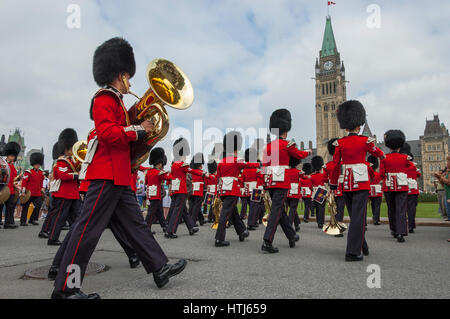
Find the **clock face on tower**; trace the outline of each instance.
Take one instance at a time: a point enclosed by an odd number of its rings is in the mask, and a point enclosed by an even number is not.
[[[332,61],[328,61],[324,63],[324,69],[328,71],[332,69],[333,65],[334,65]]]

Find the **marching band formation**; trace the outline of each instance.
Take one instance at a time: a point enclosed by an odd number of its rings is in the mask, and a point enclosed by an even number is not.
[[[186,267],[184,258],[171,265],[150,229],[157,221],[168,239],[176,239],[179,224],[184,222],[191,236],[197,233],[201,225],[211,221],[215,232],[214,247],[230,246],[226,238],[227,229],[233,226],[241,243],[262,224],[266,225],[260,250],[267,253],[279,252],[272,241],[279,224],[292,249],[298,243],[301,221],[298,212],[299,202],[304,204],[303,223],[315,215],[319,229],[341,238],[347,226],[343,224],[345,207],[350,218],[345,261],[359,261],[369,254],[369,247],[365,238],[367,208],[370,200],[375,225],[380,225],[380,210],[383,193],[387,204],[391,234],[399,242],[404,242],[407,235],[413,232],[418,193],[417,178],[421,175],[414,163],[404,134],[398,130],[389,130],[384,134],[385,145],[392,151],[387,154],[377,147],[374,139],[359,135],[367,116],[361,102],[351,100],[338,105],[337,116],[340,127],[347,132],[347,136],[329,141],[328,150],[332,160],[326,164],[321,156],[313,156],[311,162],[301,163],[313,152],[299,150],[294,142],[287,138],[292,125],[291,113],[286,109],[276,109],[269,119],[269,129],[276,138],[265,146],[262,152],[252,148],[246,149],[244,159],[237,158],[244,140],[238,131],[229,132],[223,138],[223,153],[219,162],[208,160],[206,173],[203,153],[194,154],[190,163],[185,162],[191,151],[188,141],[182,137],[173,143],[173,161],[168,172],[164,170],[168,163],[164,149],[154,146],[168,131],[168,117],[163,104],[182,109],[192,104],[193,92],[189,80],[179,68],[165,60],[156,60],[154,68],[149,71],[150,92],[128,111],[122,102],[123,94],[129,93],[129,80],[136,71],[133,49],[125,39],[113,38],[100,45],[94,53],[93,72],[95,81],[101,88],[92,99],[90,113],[95,127],[88,135],[87,141],[79,141],[76,131],[68,128],[62,131],[53,149],[54,163],[50,179],[51,206],[38,235],[50,245],[59,246],[48,275],[54,282],[53,299],[99,299],[99,294],[85,294],[77,287],[70,285],[70,265],[78,265],[83,279],[88,263],[104,230],[109,228],[127,255],[132,269],[141,263],[147,272],[152,274],[159,289]],[[41,168],[44,159],[42,154],[32,154],[30,162],[33,168],[18,176],[14,164],[21,146],[12,142],[7,144],[1,164],[0,212],[6,206],[5,228],[16,228],[13,217],[17,200],[22,204],[21,226],[36,225],[42,202],[43,173]],[[135,194],[137,171],[142,171],[145,175],[148,209],[145,220]],[[163,213],[162,199],[165,194],[163,185],[169,185],[170,207],[167,219]],[[68,221],[70,228],[62,243],[59,237]],[[332,220],[326,224],[325,213],[327,201]],[[27,221],[28,207],[32,203],[35,208]],[[142,165],[148,159],[149,167]]]

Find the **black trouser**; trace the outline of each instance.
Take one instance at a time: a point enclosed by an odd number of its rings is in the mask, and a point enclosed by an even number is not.
[[[263,200],[261,198],[261,201],[259,203],[259,211],[258,216],[259,224],[261,224],[264,216],[266,212],[266,208]]]
[[[15,223],[14,218],[14,214],[16,205],[16,201],[13,199],[15,198],[14,194],[12,194],[5,203],[0,205],[0,221],[2,220],[3,208],[4,206],[5,208],[5,226],[8,225],[14,225]]]
[[[194,227],[194,223],[190,215],[188,214],[186,204],[186,194],[173,194],[171,204],[169,211],[169,217],[168,232],[174,234],[176,233],[181,217],[183,218],[188,230],[190,230]]]
[[[272,243],[278,225],[280,225],[287,238],[292,241],[295,237],[296,233],[285,211],[285,204],[287,197],[288,189],[268,189],[272,200],[272,204],[268,222],[267,227],[263,239],[268,242]]]
[[[22,205],[22,211],[20,221],[23,224],[27,222],[27,215],[29,207],[30,204],[33,203],[34,207],[33,213],[31,215],[28,222],[37,221],[39,217],[39,213],[42,205],[42,197],[40,196],[31,196],[29,201],[26,204]]]
[[[195,224],[198,220],[200,223],[204,223],[204,217],[202,212],[201,211],[202,201],[202,197],[198,196],[191,196],[189,199],[189,214],[194,222]]]
[[[66,224],[67,218],[71,215],[77,215],[80,210],[81,200],[77,199],[70,199],[58,198],[54,197],[52,203],[51,209],[53,217],[51,218],[50,225],[48,229],[49,240],[58,240],[62,229]],[[50,214],[50,211],[47,213]]]
[[[408,232],[407,231],[407,206],[408,192],[384,192],[385,196],[386,202],[388,209],[388,216],[389,220],[390,230],[396,234],[406,236]]]
[[[259,214],[260,216],[261,206],[261,202],[257,202],[250,200],[249,203],[249,208],[250,206],[249,212],[247,225],[250,227],[251,226],[256,227],[258,222]]]
[[[336,215],[336,219],[337,221],[342,222],[344,218],[345,206],[345,201],[343,196],[337,196],[336,198],[335,196],[336,208],[337,212]]]
[[[304,206],[304,220],[308,220],[309,218],[310,213],[312,204],[311,201],[312,201],[311,198],[303,198]]]
[[[410,230],[416,228],[415,217],[416,219],[416,210],[418,203],[418,196],[417,194],[411,195],[408,195],[407,205],[408,219],[408,229]]]
[[[248,209],[247,209],[249,205],[249,197],[241,197],[241,205],[240,218],[243,219],[246,217],[247,217],[247,213]]]
[[[152,224],[153,224],[158,220],[160,225],[163,230],[167,227],[166,220],[164,219],[164,215],[162,205],[162,201],[160,200],[150,200],[150,204],[148,205],[146,218],[145,220],[150,229],[151,229]]]
[[[323,225],[324,224],[325,216],[325,209],[326,201],[323,202],[323,204],[318,203],[318,202],[313,200],[312,203],[312,208],[315,212],[317,224],[320,225],[320,224]]]
[[[365,239],[365,223],[367,211],[367,204],[368,200],[369,192],[368,190],[363,190],[359,191],[349,192],[344,192],[344,197],[350,219],[350,224],[348,228],[347,245],[346,254],[349,255],[359,256],[361,254],[363,247],[368,249],[367,243]]]
[[[298,202],[299,204],[299,199],[295,198],[288,198],[287,200],[289,208],[289,218],[291,225],[294,224],[296,228],[300,223],[300,220],[297,212]]]
[[[371,208],[373,217],[373,222],[380,222],[380,212],[382,200],[382,197],[371,197],[370,200],[371,204]]]
[[[168,259],[157,242],[143,219],[140,208],[135,195],[130,186],[116,186],[109,180],[93,180],[89,186],[80,215],[72,227],[72,231],[59,267],[59,271],[54,284],[57,291],[71,292],[78,291],[79,288],[66,286],[69,274],[67,271],[68,265],[79,265],[82,282],[89,260],[97,245],[101,235],[108,225],[118,224],[123,230],[148,273],[158,271],[167,263]]]
[[[221,199],[223,203],[222,208],[220,215],[219,222],[215,237],[216,240],[225,241],[226,229],[227,222],[231,217],[232,223],[238,235],[239,235],[245,232],[246,228],[238,213],[237,207],[238,197],[234,196],[222,196]]]

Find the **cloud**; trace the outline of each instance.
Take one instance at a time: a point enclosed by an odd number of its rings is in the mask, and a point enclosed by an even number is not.
[[[315,140],[314,63],[321,47],[326,13],[323,2],[285,0],[161,1],[10,1],[0,3],[0,27],[4,48],[0,62],[3,80],[0,89],[0,135],[19,126],[24,131],[27,149],[45,147],[47,168],[50,164],[51,148],[61,130],[66,127],[76,128],[80,138],[84,137],[92,126],[88,113],[91,97],[97,88],[91,74],[92,53],[99,44],[110,37],[122,35],[134,45],[138,71],[132,80],[133,90],[140,95],[146,91],[145,68],[150,59],[164,57],[177,63],[191,78],[195,91],[195,103],[190,109],[183,111],[168,109],[172,130],[182,126],[192,130],[194,121],[202,119],[204,128],[267,127],[271,112],[277,107],[289,107],[294,119],[290,136],[299,141]],[[450,66],[447,60],[450,43],[450,4],[444,0],[434,7],[424,2],[396,1],[376,1],[381,9],[381,29],[369,29],[366,25],[368,1],[340,1],[331,8],[333,27],[338,49],[346,65],[347,97],[361,99],[366,105],[371,128],[378,136],[391,127],[401,128],[413,140],[423,133],[426,117],[430,118],[436,112],[448,126],[450,93],[448,89]],[[81,8],[81,29],[67,29],[67,5],[77,3]],[[160,144],[168,148],[172,144],[168,138]],[[125,101],[129,106],[135,100],[128,96]]]

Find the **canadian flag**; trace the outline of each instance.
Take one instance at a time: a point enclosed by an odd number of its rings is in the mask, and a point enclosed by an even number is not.
[[[328,1],[328,6],[332,5],[336,5],[336,3],[331,1]]]

